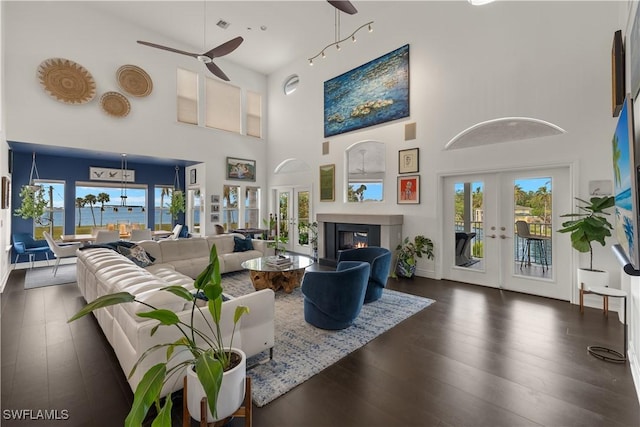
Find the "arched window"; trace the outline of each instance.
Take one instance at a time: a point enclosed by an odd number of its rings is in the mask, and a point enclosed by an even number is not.
[[[364,141],[352,145],[346,150],[347,166],[347,186],[346,191],[347,197],[347,201],[352,202],[377,201],[382,201],[384,194],[383,189],[384,183],[386,162],[385,157],[385,143],[374,141]]]

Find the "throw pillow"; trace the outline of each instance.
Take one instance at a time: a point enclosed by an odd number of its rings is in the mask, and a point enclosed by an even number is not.
[[[153,261],[149,257],[146,252],[143,248],[139,246],[135,246],[128,248],[122,246],[118,246],[118,252],[132,261],[137,265],[143,268],[153,264]]]
[[[251,237],[241,238],[237,236],[234,236],[234,252],[242,252],[250,250],[253,250],[253,247]]]

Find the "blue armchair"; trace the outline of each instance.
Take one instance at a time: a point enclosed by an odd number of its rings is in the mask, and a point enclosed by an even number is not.
[[[322,329],[335,330],[344,329],[350,326],[357,317],[363,305],[370,267],[368,263],[347,261],[339,263],[336,271],[306,271],[302,281],[301,288],[304,298],[304,311],[305,321],[314,326]]]
[[[32,268],[35,257],[38,253],[44,253],[48,264],[50,248],[46,240],[35,240],[30,233],[13,233],[12,238],[13,242],[13,246],[16,256],[14,263],[17,263],[20,255],[27,255]]]
[[[338,255],[338,262],[345,261],[363,261],[370,264],[370,275],[368,279],[368,284],[364,304],[378,300],[382,296],[382,292],[386,285],[388,277],[390,272],[392,255],[391,251],[385,248],[371,246],[369,247],[359,248],[340,251]]]

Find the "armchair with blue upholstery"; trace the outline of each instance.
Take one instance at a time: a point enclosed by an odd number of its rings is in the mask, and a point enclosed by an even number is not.
[[[48,264],[49,258],[49,253],[50,251],[48,243],[44,240],[35,240],[30,233],[13,233],[12,238],[13,244],[13,248],[16,254],[14,264],[18,262],[20,255],[27,255],[32,268],[36,255],[39,253],[44,253]]]
[[[365,262],[345,261],[338,264],[336,271],[306,271],[302,280],[301,289],[304,296],[304,311],[305,321],[316,327],[329,330],[336,330],[348,328],[357,317],[363,305],[369,274],[369,264]]]
[[[358,248],[340,251],[338,254],[338,262],[345,261],[363,261],[370,264],[370,273],[364,304],[378,300],[382,296],[382,292],[386,285],[390,271],[392,254],[390,250],[382,247],[369,246],[369,247]]]

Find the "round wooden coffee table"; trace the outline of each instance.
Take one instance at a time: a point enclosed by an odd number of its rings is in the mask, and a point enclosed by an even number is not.
[[[248,260],[243,262],[241,266],[250,271],[250,275],[254,288],[258,290],[269,288],[275,291],[282,289],[287,293],[291,293],[293,289],[300,286],[306,268],[313,264],[313,260],[307,256],[297,255],[287,255],[286,257],[292,262],[284,265],[273,265],[272,261],[275,257],[265,257]]]

